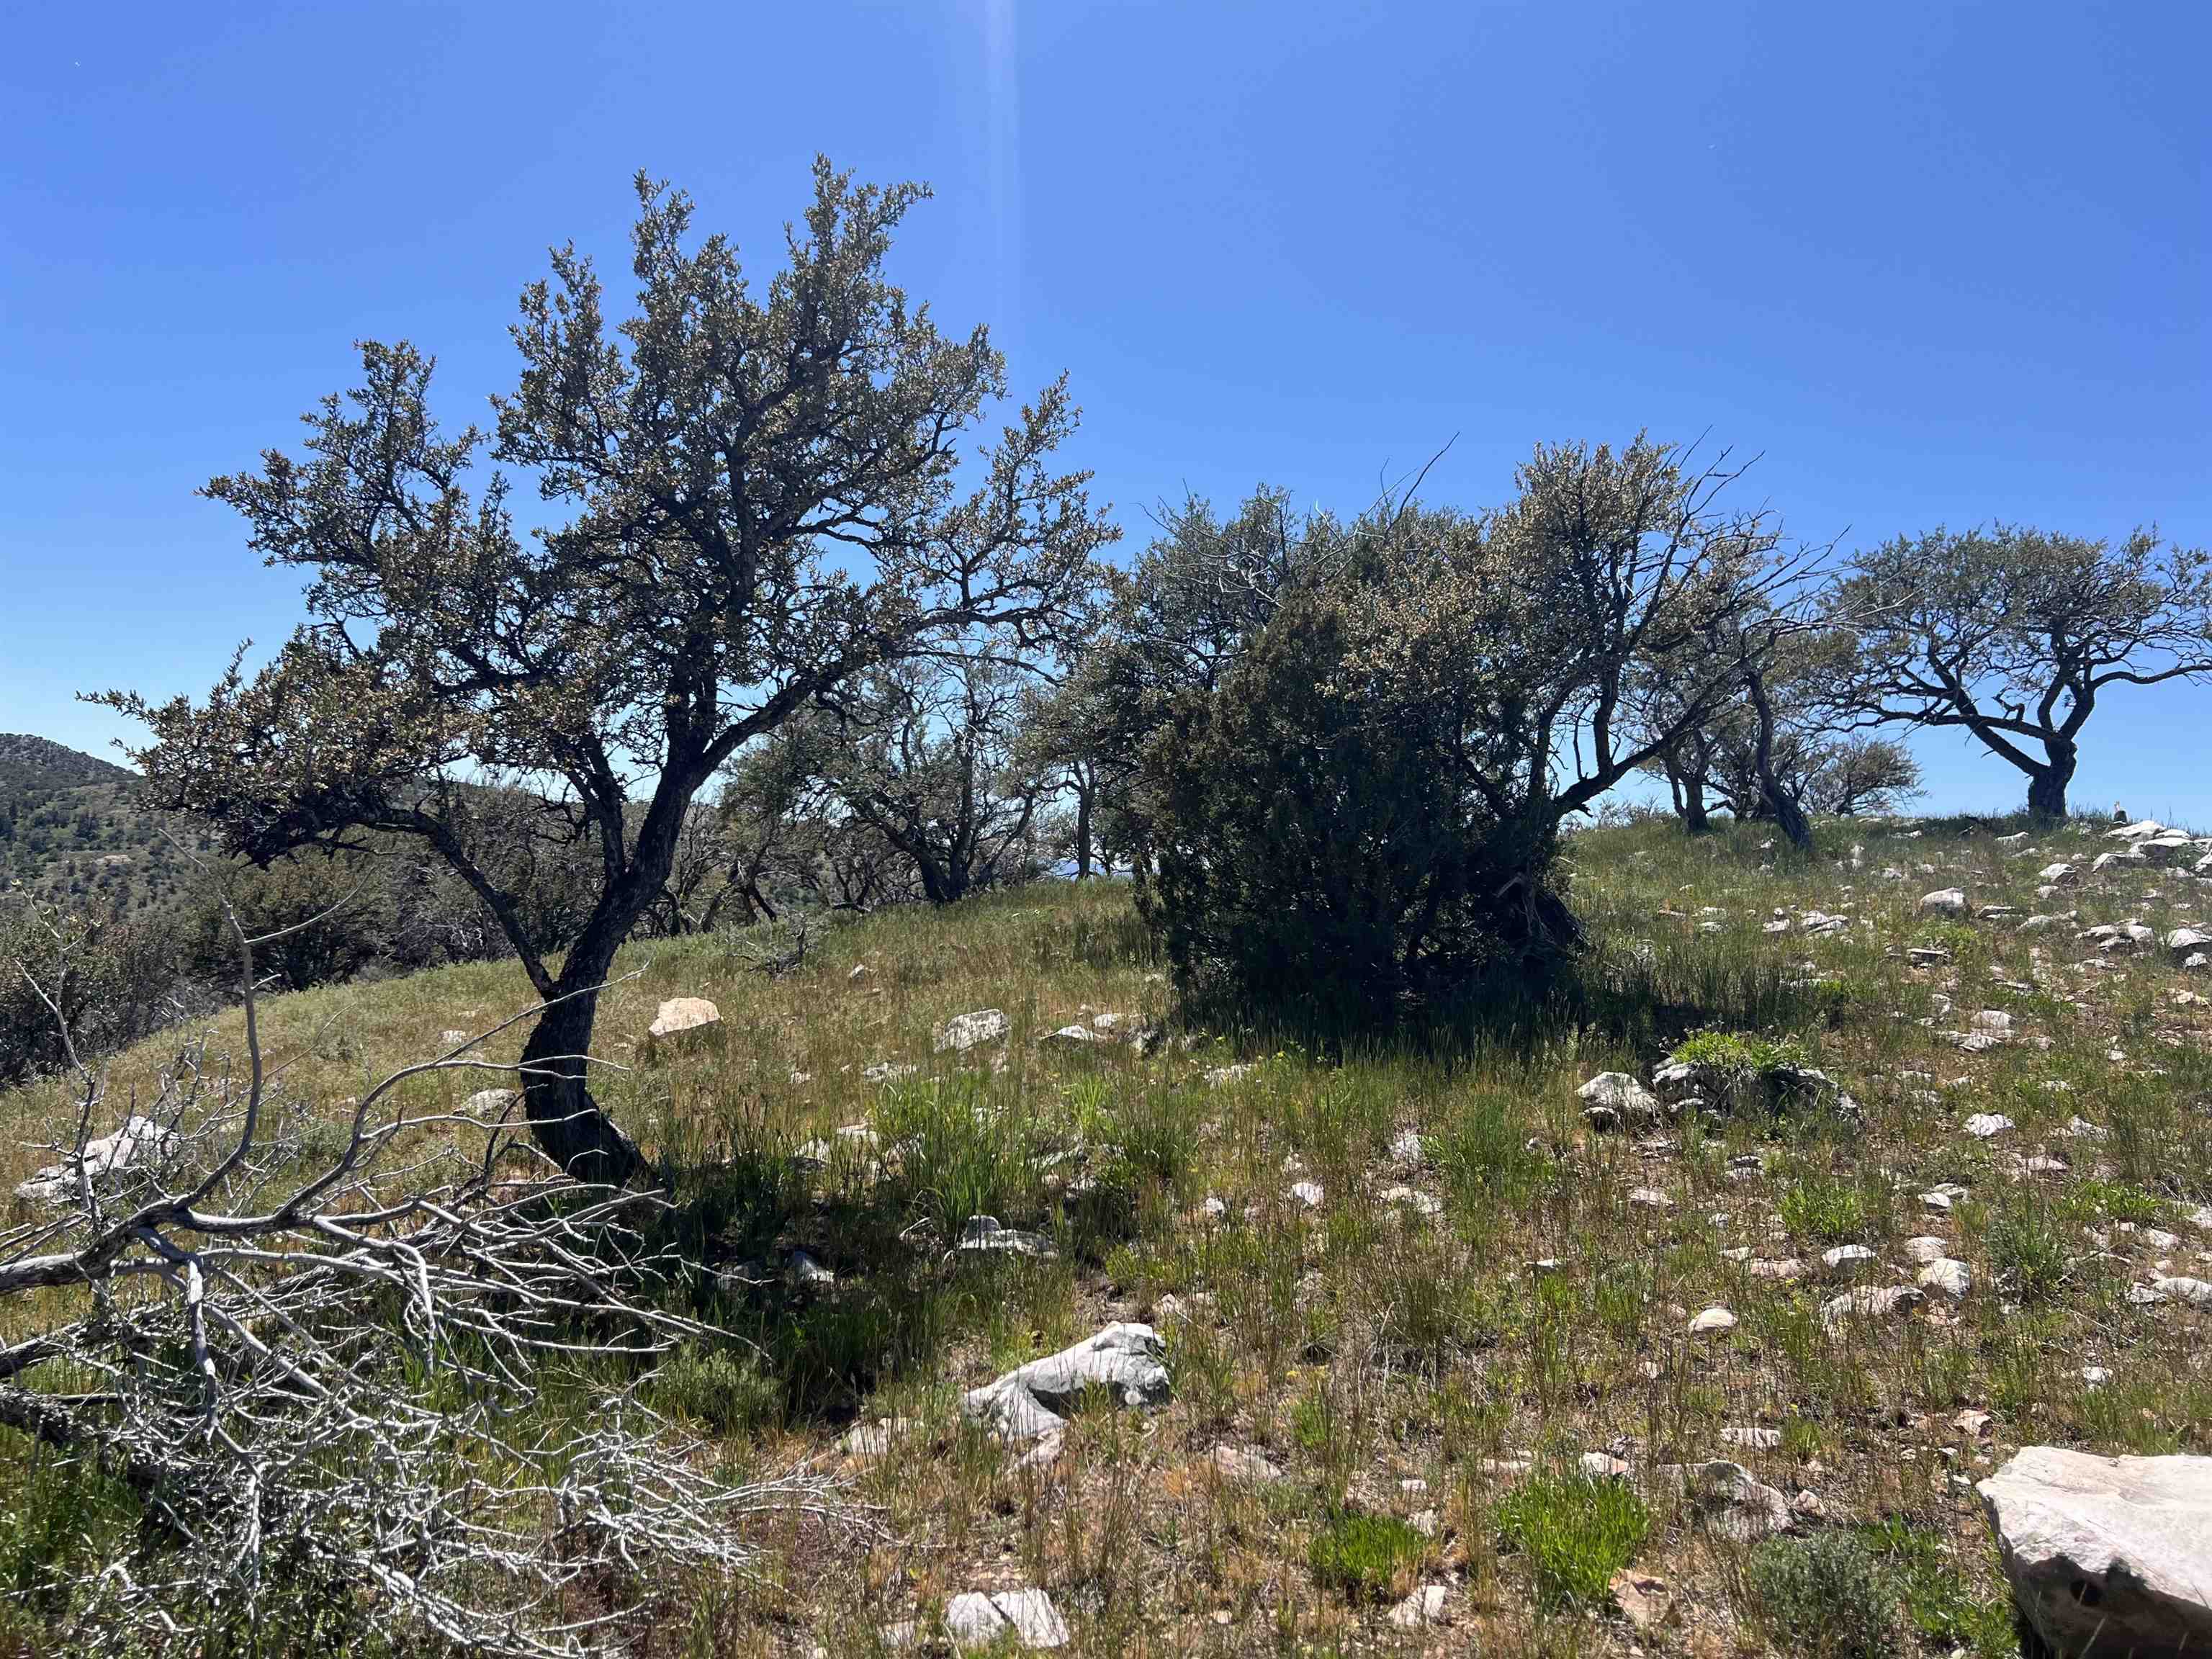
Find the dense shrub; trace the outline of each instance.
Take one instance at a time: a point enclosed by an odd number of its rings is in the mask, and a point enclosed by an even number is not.
[[[1899,1650],[1897,1584],[1881,1560],[1856,1536],[1839,1533],[1819,1536],[1804,1544],[1779,1538],[1766,1540],[1753,1553],[1745,1572],[1756,1624],[1788,1650],[1814,1659],[1886,1659]]]

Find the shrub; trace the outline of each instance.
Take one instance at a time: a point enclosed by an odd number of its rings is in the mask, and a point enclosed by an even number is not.
[[[1847,1534],[1829,1534],[1802,1544],[1778,1538],[1766,1540],[1753,1551],[1746,1570],[1746,1584],[1754,1623],[1784,1650],[1812,1659],[1888,1659],[1898,1651],[1898,1595],[1891,1574],[1861,1540]]]
[[[2046,1300],[2062,1290],[2069,1273],[2069,1244],[2049,1207],[2033,1200],[2002,1202],[1991,1212],[1987,1229],[1986,1245],[1991,1266],[1998,1279],[2024,1303]]]
[[[1607,1594],[1611,1578],[1634,1559],[1648,1534],[1650,1516],[1642,1499],[1626,1482],[1591,1479],[1578,1474],[1534,1478],[1507,1495],[1497,1510],[1499,1531],[1507,1542],[1529,1558],[1540,1601],[1549,1607],[1599,1605]]]
[[[671,1358],[656,1370],[652,1382],[653,1403],[662,1411],[681,1415],[719,1435],[748,1432],[779,1418],[784,1407],[783,1385],[764,1371],[753,1356],[720,1348],[708,1351],[687,1350]]]

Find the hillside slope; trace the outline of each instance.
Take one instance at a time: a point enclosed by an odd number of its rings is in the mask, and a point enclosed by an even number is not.
[[[0,733],[0,892],[15,890],[88,914],[106,917],[167,902],[177,896],[184,861],[161,836],[159,817],[137,803],[137,776],[120,766],[29,734]]]
[[[2036,836],[1837,823],[1814,860],[1775,859],[1753,829],[1692,842],[1657,823],[1577,836],[1572,892],[1599,942],[1580,1016],[1334,1059],[1234,1033],[1176,1030],[1158,963],[1119,885],[1041,885],[939,911],[885,913],[830,933],[793,975],[769,980],[725,937],[634,946],[602,1005],[600,1097],[662,1162],[681,1208],[680,1234],[717,1272],[700,1305],[754,1348],[702,1343],[665,1367],[652,1400],[711,1437],[731,1470],[839,1467],[879,1533],[765,1526],[774,1572],[714,1602],[669,1586],[670,1625],[712,1653],[882,1652],[971,1593],[1042,1590],[1083,1653],[1472,1650],[1509,1655],[1786,1654],[1835,1609],[1770,1566],[1819,1536],[1872,1564],[1853,1589],[1898,1654],[2014,1654],[2009,1612],[1972,1485],[2024,1443],[2117,1452],[2212,1451],[2212,1315],[2160,1285],[2212,1272],[2212,979],[2159,942],[2184,924],[2212,925],[2212,885],[2136,857],[2083,824]],[[294,1094],[333,1114],[375,1076],[527,1008],[520,971],[488,963],[270,1000],[263,1033]],[[1079,1398],[1048,1443],[1001,1446],[962,1419],[960,1393],[1117,1322],[1145,1323],[1161,1340],[1168,1396],[1145,1411]],[[56,1085],[0,1097],[11,1183],[41,1161],[70,1109]],[[659,1001],[707,996],[721,1021],[672,1044],[645,1038]],[[1008,1034],[963,1053],[937,1046],[945,1021],[984,1008],[1007,1015]],[[488,1080],[446,1072],[406,1084],[410,1111],[433,1115]],[[144,1095],[174,1042],[120,1055],[108,1097]],[[1664,1587],[1634,1597],[1648,1630],[1613,1612],[1612,1574],[1626,1567]],[[957,1248],[979,1214],[1034,1237],[992,1250]],[[1624,1073],[1611,1123],[1577,1091],[1603,1072]],[[1704,1108],[1656,1075],[1679,1048]],[[209,1054],[238,1052],[236,1016],[214,1022]],[[482,1045],[493,1063],[519,1052],[520,1028]]]

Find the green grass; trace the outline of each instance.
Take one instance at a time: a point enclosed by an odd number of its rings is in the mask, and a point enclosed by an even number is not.
[[[760,1522],[766,1589],[665,1585],[670,1644],[698,1654],[872,1651],[881,1631],[966,1589],[1029,1582],[1051,1593],[1084,1651],[1393,1651],[1387,1601],[1423,1581],[1447,1584],[1467,1646],[1620,1659],[1635,1637],[1605,1606],[1613,1571],[1650,1571],[1749,1654],[1803,1651],[1759,1609],[1854,1595],[1851,1561],[1718,1552],[1643,1476],[1652,1462],[1731,1456],[1785,1492],[1810,1487],[1889,1591],[1897,1654],[1997,1656],[2006,1601],[1978,1512],[1933,1483],[1983,1478],[2020,1443],[2212,1454],[2212,1328],[2199,1313],[2126,1299],[2157,1260],[2210,1275],[2189,1213],[2212,1196],[2212,1013],[2172,997],[2201,981],[2156,952],[2089,970],[2069,934],[1976,920],[1929,928],[1917,898],[1938,885],[2029,913],[2039,865],[2094,856],[2091,830],[2063,830],[2001,848],[1990,826],[1824,824],[1819,856],[1769,861],[1757,826],[1692,841],[1648,822],[1573,837],[1572,900],[1593,931],[1592,957],[1554,1000],[1330,1055],[1284,1042],[1255,1014],[1200,1026],[1180,1020],[1123,886],[1052,884],[830,928],[788,977],[755,974],[726,937],[633,945],[601,1006],[602,1102],[646,1144],[675,1198],[666,1238],[716,1271],[758,1263],[764,1284],[701,1279],[671,1293],[731,1334],[673,1354],[647,1395],[732,1474],[838,1467],[874,1534]],[[264,1032],[294,1090],[328,1112],[457,1024],[479,1030],[529,1005],[520,974],[496,963],[270,999]],[[1154,1415],[1086,1401],[1049,1468],[1030,1468],[958,1420],[959,1392],[1119,1320],[1151,1319],[1166,1340],[1174,1397]],[[1575,1091],[1597,1071],[1650,1072],[1674,1054],[1753,1079],[1814,1062],[1862,1103],[1860,1115],[1714,1111],[1629,1133],[1591,1133]],[[0,1434],[9,1571],[67,1572],[131,1507]],[[1861,1283],[1911,1283],[1906,1238],[1931,1232],[1970,1266],[1973,1291],[1838,1338],[1822,1325],[1821,1250],[1855,1243],[1876,1253]],[[2138,916],[2159,930],[2212,912],[2212,890],[2138,870],[2090,880],[2067,898],[2088,923]],[[0,1182],[28,1175],[68,1110],[60,1088],[0,1094]],[[724,1017],[709,1038],[648,1055],[641,1039],[659,999],[707,995]],[[1105,1012],[1164,1027],[1167,1042],[1060,1050],[1036,1039]],[[979,1212],[1050,1239],[1048,1259],[951,1251],[959,1225]],[[1012,1036],[965,1059],[932,1048],[945,1018],[985,1006],[1006,1012]],[[1984,1006],[2012,1011],[2021,1040],[1968,1054],[1944,1036]],[[431,1115],[495,1079],[441,1073],[404,1085],[409,1109]],[[145,1097],[173,1041],[116,1056],[110,1096]],[[842,1462],[842,1437],[881,1418],[906,1424],[887,1457]],[[0,1342],[77,1305],[58,1292],[0,1310]],[[1776,909],[1850,915],[1843,933],[1763,933]],[[1264,1454],[1279,1480],[1222,1479],[1212,1459],[1224,1446]],[[1595,1484],[1573,1474],[1583,1453],[1619,1446],[1635,1473]],[[1728,1337],[1690,1339],[1687,1319],[1719,1304],[1740,1322]],[[801,1248],[838,1276],[810,1292],[783,1273]],[[797,1150],[857,1125],[873,1133],[813,1166]],[[0,1637],[35,1647],[46,1610],[23,1601]],[[1961,1133],[1974,1112],[2002,1111],[2018,1127],[1988,1143]],[[1754,1451],[1721,1438],[1740,1426],[1779,1427],[1781,1444]],[[1979,1443],[1948,1426],[1969,1407],[1994,1417]],[[237,1021],[213,1021],[210,1054],[237,1054]],[[1915,967],[1905,948],[1940,938],[1953,959]],[[1789,1256],[1809,1267],[1796,1283],[1750,1270]],[[1944,1182],[1963,1192],[1947,1215],[1920,1197]],[[917,1068],[901,1081],[868,1081],[879,1062]],[[2157,1249],[2121,1222],[2182,1236]]]
[[[1589,1479],[1577,1474],[1534,1478],[1508,1494],[1496,1507],[1497,1528],[1507,1546],[1527,1558],[1539,1601],[1546,1606],[1594,1607],[1604,1601],[1613,1575],[1634,1560],[1650,1531],[1650,1516],[1644,1500],[1625,1481]]]

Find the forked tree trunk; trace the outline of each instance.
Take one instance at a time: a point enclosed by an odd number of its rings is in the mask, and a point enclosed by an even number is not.
[[[1759,670],[1753,667],[1747,673],[1746,685],[1756,716],[1755,766],[1762,803],[1791,844],[1802,850],[1809,850],[1813,843],[1809,823],[1794,795],[1784,786],[1775,771],[1772,760],[1775,714]]]

